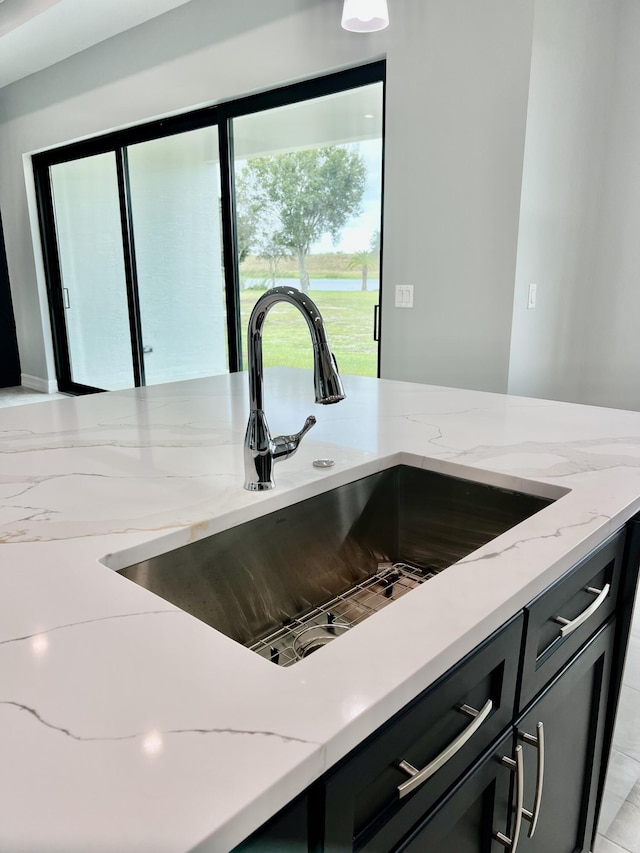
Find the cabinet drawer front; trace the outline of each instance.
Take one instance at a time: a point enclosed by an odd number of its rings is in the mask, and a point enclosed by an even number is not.
[[[438,853],[477,853],[484,850],[493,853],[504,853],[505,849],[494,837],[497,832],[507,833],[511,808],[509,797],[511,775],[501,762],[504,756],[511,756],[513,749],[513,734],[510,730],[493,749],[478,762],[410,835],[394,849],[392,853],[424,853],[429,850]]]
[[[405,709],[352,753],[327,778],[325,785],[326,819],[324,829],[325,853],[343,853],[347,850],[371,851],[390,850],[425,813],[455,782],[509,724],[513,716],[518,660],[523,620],[520,614],[427,689]],[[412,776],[400,767],[402,763],[420,771],[433,763],[437,768],[404,797],[402,787]],[[469,709],[484,710],[487,717],[477,724]]]
[[[525,635],[521,683],[518,700],[518,709],[522,710],[542,689],[606,620],[615,609],[620,581],[624,544],[624,529],[612,535],[596,551],[585,558],[525,608]]]

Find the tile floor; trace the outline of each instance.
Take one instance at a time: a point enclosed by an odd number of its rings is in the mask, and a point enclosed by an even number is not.
[[[640,605],[636,602],[629,646],[623,679],[623,684],[613,742],[613,749],[607,777],[597,840],[593,853],[640,853]]]
[[[593,853],[640,853],[640,605],[635,610],[613,745],[613,749],[606,784],[598,835]],[[0,389],[0,407],[20,405],[65,398],[65,393],[45,394],[21,387]]]
[[[17,386],[19,387],[0,388],[0,407],[14,406],[65,398],[70,395],[59,393],[48,394],[32,390],[28,388]]]

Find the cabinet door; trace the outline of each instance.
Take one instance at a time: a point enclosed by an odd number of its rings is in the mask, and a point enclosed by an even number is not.
[[[533,825],[530,821],[523,820],[518,853],[574,853],[591,850],[598,785],[598,770],[601,761],[615,623],[609,622],[562,671],[517,723],[517,741],[522,745],[525,768],[524,807],[535,814],[536,788],[539,760],[543,759],[544,775],[539,806],[539,816],[533,837],[527,837]],[[544,754],[530,737],[536,736],[538,723],[543,723]]]
[[[497,853],[506,849],[494,838],[498,832],[506,834],[509,806],[510,772],[501,762],[502,758],[511,754],[512,746],[512,735],[510,731],[486,756],[477,763],[452,791],[400,845],[394,849],[394,853],[474,853]]]

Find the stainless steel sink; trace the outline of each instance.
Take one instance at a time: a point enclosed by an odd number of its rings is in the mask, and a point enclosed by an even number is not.
[[[403,465],[391,468],[121,570],[120,574],[148,589],[244,645],[281,664],[291,664],[403,594],[548,505],[550,500]]]

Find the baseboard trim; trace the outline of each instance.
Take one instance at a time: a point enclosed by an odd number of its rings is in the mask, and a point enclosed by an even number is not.
[[[40,392],[49,394],[58,392],[58,385],[56,380],[48,380],[22,373],[21,376],[21,386]]]

